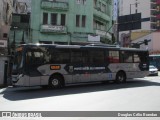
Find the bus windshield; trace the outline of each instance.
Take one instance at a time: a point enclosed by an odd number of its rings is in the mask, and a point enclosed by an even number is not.
[[[19,52],[16,52],[14,60],[13,69],[12,68],[13,72],[13,73],[17,73],[19,70],[23,68],[23,62],[22,51],[17,51]]]

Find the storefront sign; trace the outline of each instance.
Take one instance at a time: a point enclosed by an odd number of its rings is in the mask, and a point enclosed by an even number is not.
[[[7,41],[5,40],[0,40],[0,47],[7,47]]]

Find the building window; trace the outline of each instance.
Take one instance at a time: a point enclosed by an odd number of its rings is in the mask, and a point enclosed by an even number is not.
[[[61,25],[64,26],[65,26],[66,16],[65,14],[61,14]]]
[[[85,5],[86,4],[86,0],[82,0],[82,4]]]
[[[101,10],[101,2],[99,2],[98,5],[99,10]]]
[[[106,25],[103,23],[98,21],[94,21],[94,28],[100,30],[105,30],[106,29]]]
[[[57,14],[53,13],[51,15],[51,25],[57,25]]]
[[[76,27],[80,27],[80,15],[76,15]]]
[[[6,34],[5,32],[3,35],[3,38],[7,38],[8,36],[7,32]]]
[[[43,13],[43,24],[48,24],[48,13]]]
[[[106,5],[102,4],[102,10],[101,8],[102,12],[106,13]]]
[[[79,4],[85,5],[86,4],[86,0],[76,0],[76,3]]]
[[[81,2],[81,0],[77,0],[77,4],[80,4]]]
[[[138,13],[138,10],[136,8],[135,13]]]
[[[97,4],[97,0],[94,0],[94,6],[95,8]]]
[[[84,14],[82,17],[82,27],[86,27],[86,16]]]

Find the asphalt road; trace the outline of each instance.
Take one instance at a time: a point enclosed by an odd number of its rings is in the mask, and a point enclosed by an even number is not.
[[[149,76],[149,77],[138,79],[131,80],[124,84],[106,83],[108,84],[94,84],[90,85],[76,86],[66,87],[62,89],[52,90],[44,90],[39,87],[21,88],[14,88],[10,87],[2,89],[0,89],[0,111],[56,111],[160,111],[160,76]],[[77,119],[80,120],[82,119]]]

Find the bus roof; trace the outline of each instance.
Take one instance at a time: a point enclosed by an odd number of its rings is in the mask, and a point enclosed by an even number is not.
[[[134,48],[127,48],[121,47],[114,45],[100,44],[102,45],[98,44],[99,45],[94,44],[82,45],[66,45],[52,44],[24,44],[18,47],[20,47],[24,46],[25,47],[34,47],[38,46],[36,47],[41,46],[46,46],[50,47],[51,46],[57,48],[78,48],[76,49],[81,48],[85,48],[83,49],[88,48],[92,48],[92,49],[96,48],[95,49],[99,48],[102,49],[100,48],[105,49],[111,49],[118,50],[122,50],[126,51],[124,50],[128,51],[126,50],[133,51],[147,51],[149,50]]]

